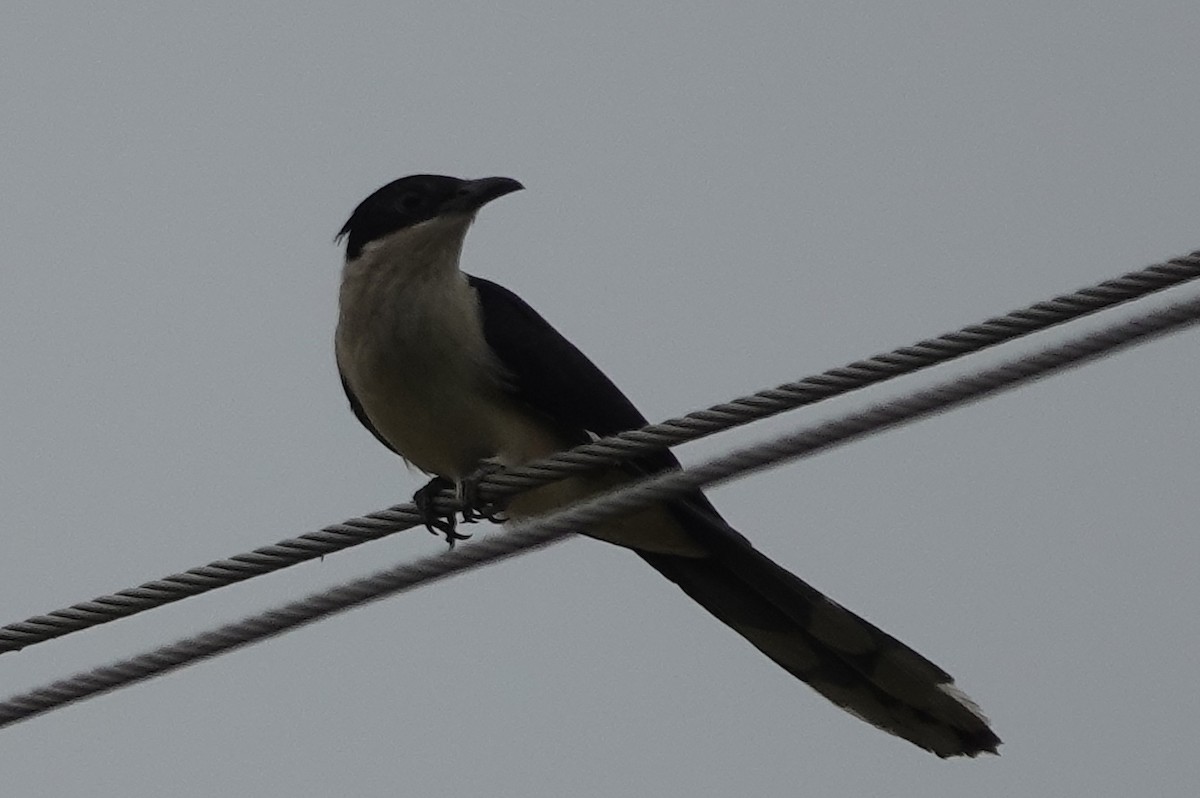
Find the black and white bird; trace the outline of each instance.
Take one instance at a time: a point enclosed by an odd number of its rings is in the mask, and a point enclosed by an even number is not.
[[[516,180],[499,177],[466,180],[434,175],[412,175],[387,184],[361,202],[341,230],[346,246],[335,347],[340,376],[354,414],[379,441],[423,472],[459,484],[486,463],[515,465],[647,422],[620,390],[587,358],[519,297],[497,284],[459,270],[465,235],[482,205],[522,188]],[[995,752],[1000,742],[975,704],[955,686],[950,675],[917,652],[831,600],[753,548],[750,542],[726,523],[702,493],[697,493],[580,532],[630,549],[778,665],[848,712],[942,757]],[[505,509],[510,518],[539,515],[641,475],[679,467],[672,453],[665,451],[599,474],[562,480],[516,497]]]

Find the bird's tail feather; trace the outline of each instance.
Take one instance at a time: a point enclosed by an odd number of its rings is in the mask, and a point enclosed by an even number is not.
[[[1000,742],[975,704],[954,686],[953,677],[913,649],[841,606],[752,548],[739,534],[712,534],[698,535],[716,546],[711,557],[697,558],[638,551],[640,556],[726,625],[731,627],[775,662],[839,706],[882,729],[943,757],[995,752]],[[692,517],[686,524],[690,528],[710,522]]]

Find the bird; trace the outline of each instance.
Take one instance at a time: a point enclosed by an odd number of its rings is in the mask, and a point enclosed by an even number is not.
[[[416,173],[385,184],[357,205],[335,239],[345,243],[334,350],[341,381],[353,414],[380,443],[440,484],[464,485],[482,467],[513,466],[648,423],[635,406],[599,368],[515,293],[492,281],[461,271],[464,238],[482,207],[525,186],[507,176],[470,179]],[[746,537],[731,527],[700,490],[578,532],[629,549],[779,666],[847,712],[942,758],[997,753],[1000,741],[984,715],[947,672],[916,651],[829,598],[757,550]],[[562,479],[513,497],[503,511],[512,521],[535,517],[645,476],[681,467],[666,449],[596,473]]]

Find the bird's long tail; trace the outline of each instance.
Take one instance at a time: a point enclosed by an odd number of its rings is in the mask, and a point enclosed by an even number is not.
[[[845,710],[940,757],[996,752],[1000,741],[977,706],[955,686],[950,675],[914,650],[831,600],[753,548],[745,539],[725,527],[726,534],[698,533],[713,550],[711,557],[699,558],[639,551],[639,555],[696,601],[790,673]],[[696,516],[679,518],[690,529],[715,523],[715,519]]]

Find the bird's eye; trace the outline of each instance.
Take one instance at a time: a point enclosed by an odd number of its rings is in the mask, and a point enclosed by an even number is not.
[[[414,210],[421,206],[423,202],[423,198],[420,194],[412,193],[408,193],[401,196],[399,203],[402,208],[406,210]]]

